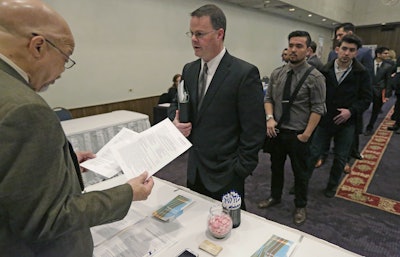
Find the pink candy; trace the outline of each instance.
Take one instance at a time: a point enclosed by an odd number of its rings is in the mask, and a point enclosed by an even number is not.
[[[208,228],[210,232],[214,237],[219,238],[224,238],[231,231],[232,227],[232,220],[230,216],[228,214],[224,213],[221,213],[210,216],[208,223]]]

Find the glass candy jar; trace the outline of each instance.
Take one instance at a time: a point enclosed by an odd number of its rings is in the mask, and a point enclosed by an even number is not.
[[[229,214],[229,211],[225,209],[221,206],[214,206],[210,208],[210,212],[207,225],[208,225],[208,230],[211,235],[216,238],[219,239],[225,238],[231,231],[232,229],[232,220]]]

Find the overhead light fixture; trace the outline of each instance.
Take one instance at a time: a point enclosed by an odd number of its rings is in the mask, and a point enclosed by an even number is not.
[[[390,6],[395,5],[399,3],[399,0],[381,0],[381,2],[385,5],[386,5]]]
[[[295,10],[295,8],[289,8],[290,13],[291,12],[294,12]]]
[[[269,6],[270,2],[271,1],[267,0],[265,1],[264,2],[264,8],[270,7]]]
[[[322,21],[324,22],[328,19],[325,18],[323,18]]]
[[[312,14],[308,14],[308,17],[312,17]]]

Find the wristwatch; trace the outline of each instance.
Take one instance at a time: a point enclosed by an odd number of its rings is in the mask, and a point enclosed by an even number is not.
[[[269,120],[274,118],[273,115],[271,115],[267,114],[266,117],[266,121],[270,121]]]

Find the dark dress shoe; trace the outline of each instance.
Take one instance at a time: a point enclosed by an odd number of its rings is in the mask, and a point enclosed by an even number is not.
[[[387,130],[392,131],[398,131],[400,129],[400,125],[396,124],[392,125],[394,126],[387,127]]]
[[[354,159],[362,160],[363,159],[363,155],[362,155],[358,152],[353,152],[351,155],[351,157],[356,158]]]
[[[293,216],[293,220],[295,224],[296,225],[300,226],[301,225],[305,222],[307,217],[306,208],[296,208]]]
[[[266,200],[264,200],[258,203],[258,208],[267,208],[271,207],[280,203],[282,201],[279,199],[275,199],[271,197]]]
[[[367,129],[364,133],[365,136],[371,136],[373,133],[372,129]]]
[[[328,198],[332,198],[334,197],[336,193],[336,189],[332,188],[326,188],[324,191],[324,195]]]

